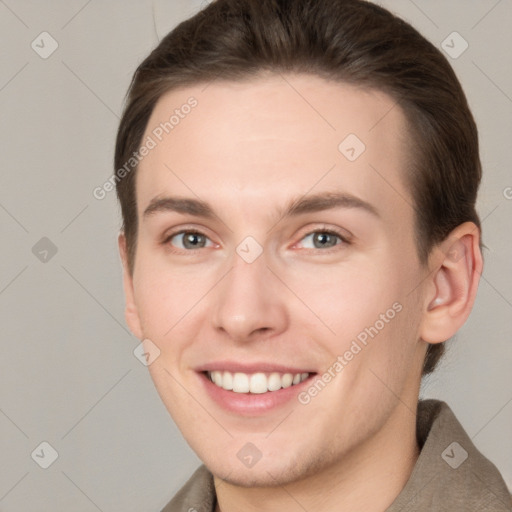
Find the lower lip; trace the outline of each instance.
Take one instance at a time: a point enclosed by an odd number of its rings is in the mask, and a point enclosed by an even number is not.
[[[240,415],[255,416],[268,412],[293,400],[297,400],[297,395],[306,387],[310,384],[310,380],[314,375],[313,373],[305,380],[298,384],[283,388],[277,391],[268,392],[260,394],[246,393],[238,393],[226,390],[214,384],[205,373],[200,372],[199,375],[208,395],[219,405],[226,410],[236,413]]]

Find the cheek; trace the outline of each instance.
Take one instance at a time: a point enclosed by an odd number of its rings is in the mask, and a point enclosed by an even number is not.
[[[305,278],[295,282],[297,294],[301,296],[308,307],[312,311],[332,329],[332,333],[340,340],[350,340],[365,328],[379,320],[379,315],[386,312],[399,298],[399,287],[392,272],[383,272],[379,271],[380,266],[355,264],[351,265],[335,265],[314,270],[310,273],[304,272]]]
[[[346,355],[347,364],[346,373],[349,380],[361,378],[361,374],[368,374],[368,368],[381,369],[386,374],[393,372],[409,363],[414,353],[416,336],[419,322],[417,309],[410,281],[398,265],[383,261],[378,265],[368,265],[346,269],[330,276],[330,282],[325,275],[320,279],[307,292],[312,308],[316,307],[322,319],[334,331],[334,335],[324,338],[325,347],[334,362],[338,356]]]
[[[207,292],[207,281],[200,278],[182,270],[151,263],[148,258],[148,263],[142,264],[137,268],[136,277],[134,281],[135,300],[145,337],[161,340],[170,336],[172,331],[179,325],[181,319],[189,315]]]

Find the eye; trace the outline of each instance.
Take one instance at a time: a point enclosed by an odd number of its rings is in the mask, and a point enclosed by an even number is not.
[[[207,247],[215,245],[207,236],[200,232],[195,230],[187,230],[169,235],[164,242],[165,243],[182,250],[193,250]]]
[[[340,243],[349,244],[348,240],[341,235],[341,234],[331,230],[319,230],[310,233],[301,239],[302,245],[304,245],[306,249],[329,249],[336,246],[342,244]]]

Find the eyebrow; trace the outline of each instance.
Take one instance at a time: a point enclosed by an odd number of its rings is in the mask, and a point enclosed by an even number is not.
[[[358,209],[368,213],[380,219],[379,211],[371,204],[353,195],[340,192],[325,192],[312,195],[302,196],[298,198],[291,200],[284,209],[277,212],[280,219],[337,208]],[[151,216],[157,213],[168,212],[173,212],[195,216],[210,219],[218,218],[213,209],[207,202],[199,199],[165,196],[167,197],[157,197],[153,198],[143,213],[144,218]]]

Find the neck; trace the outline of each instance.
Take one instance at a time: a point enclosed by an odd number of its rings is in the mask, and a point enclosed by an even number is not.
[[[346,454],[342,455],[336,463],[323,469],[315,474],[282,486],[250,488],[240,487],[214,477],[217,499],[216,512],[257,511],[303,512],[305,510],[314,510],[318,512],[337,510],[364,510],[368,512],[381,512],[389,507],[404,487],[412,472],[420,451],[416,439],[416,409],[412,411],[402,404],[399,404],[383,427],[373,436]]]

